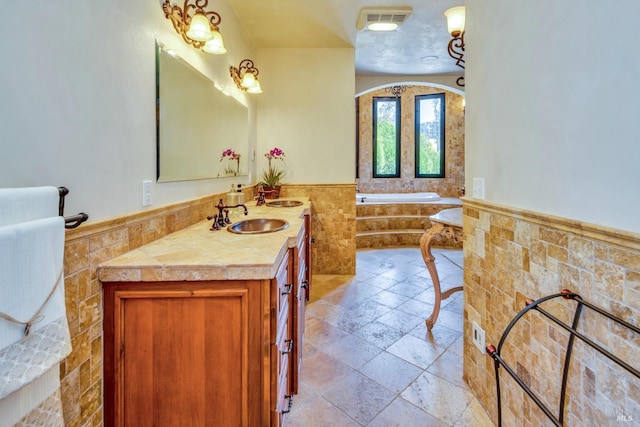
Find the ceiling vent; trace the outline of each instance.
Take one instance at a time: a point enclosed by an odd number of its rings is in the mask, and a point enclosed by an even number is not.
[[[361,9],[356,24],[357,31],[365,28],[374,29],[369,27],[373,24],[385,27],[386,25],[390,29],[394,29],[403,24],[412,12],[412,7],[366,7]]]

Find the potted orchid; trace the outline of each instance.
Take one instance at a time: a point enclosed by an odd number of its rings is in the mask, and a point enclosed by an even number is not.
[[[264,155],[268,160],[268,170],[263,171],[262,182],[265,192],[265,197],[270,198],[278,198],[282,180],[285,176],[287,172],[283,169],[280,169],[275,163],[276,160],[284,161],[285,152],[277,147],[273,148]]]
[[[228,149],[224,150],[221,155],[220,162],[227,159],[229,162],[225,168],[224,171],[226,175],[232,175],[237,176],[239,173],[239,167],[240,159],[241,155],[237,153],[229,147]],[[233,164],[235,161],[235,165]]]

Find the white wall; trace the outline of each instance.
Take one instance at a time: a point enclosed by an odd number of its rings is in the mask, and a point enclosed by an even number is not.
[[[260,82],[264,92],[257,101],[258,109],[258,178],[267,165],[264,154],[275,146],[285,151],[287,176],[284,182],[301,183],[355,183],[355,73],[354,50],[350,48],[332,49],[259,49]],[[269,72],[262,72],[262,67]]]
[[[226,0],[217,0],[208,6],[222,16],[221,30],[229,53],[225,55],[206,55],[187,45],[175,32],[171,23],[164,16],[160,0],[119,0],[104,1],[58,0],[52,2],[24,1],[11,3],[11,12],[0,16],[0,52],[3,64],[0,68],[0,115],[2,133],[0,147],[0,188],[43,185],[66,186],[72,191],[66,201],[66,215],[86,211],[92,220],[108,218],[142,210],[141,182],[156,177],[155,72],[154,40],[158,38],[211,78],[224,84],[244,103],[249,105],[252,123],[250,131],[251,145],[255,146],[255,113],[252,100],[236,89],[229,75],[229,67],[252,55],[233,12]],[[224,179],[154,184],[153,193],[154,207],[185,200],[227,189],[230,179]],[[211,167],[219,167],[219,158],[214,158]]]
[[[640,34],[636,21],[640,13],[640,2],[633,0],[606,1],[558,0],[468,0],[466,35],[466,187],[471,190],[473,177],[486,178],[486,200],[502,204],[640,233],[640,130],[636,105],[640,96],[640,58],[634,44]]]

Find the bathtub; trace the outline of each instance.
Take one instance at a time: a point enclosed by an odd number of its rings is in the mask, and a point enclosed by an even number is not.
[[[420,193],[356,193],[356,204],[391,203],[427,203],[441,200],[439,194],[432,192],[424,192]]]

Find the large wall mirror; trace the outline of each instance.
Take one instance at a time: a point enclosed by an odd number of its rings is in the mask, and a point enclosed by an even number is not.
[[[161,43],[156,42],[157,146],[157,182],[180,181],[244,175],[248,175],[248,109],[232,96],[228,96],[216,87],[215,83],[171,51],[164,48]]]

